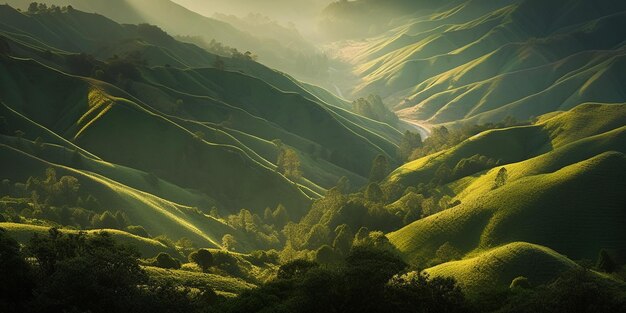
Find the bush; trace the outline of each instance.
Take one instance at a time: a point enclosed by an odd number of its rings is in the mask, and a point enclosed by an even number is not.
[[[209,251],[205,249],[200,249],[198,250],[193,252],[189,254],[188,259],[191,262],[195,263],[205,272],[214,264],[214,260],[213,256],[210,251]]]
[[[284,264],[280,266],[277,275],[277,279],[292,279],[304,276],[308,271],[318,266],[318,263],[303,259],[297,259]]]
[[[132,234],[146,238],[151,238],[150,234],[146,231],[144,227],[139,225],[132,225],[127,227],[126,226],[126,231],[127,231]]]
[[[179,261],[173,258],[167,253],[161,252],[155,258],[152,264],[155,266],[162,268],[169,269],[180,269],[181,265]]]

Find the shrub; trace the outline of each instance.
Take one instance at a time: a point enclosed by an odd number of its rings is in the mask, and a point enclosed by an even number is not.
[[[303,259],[297,259],[284,264],[280,266],[277,275],[277,279],[291,279],[303,276],[310,270],[314,268],[318,267],[318,263]]]
[[[154,265],[161,268],[170,269],[180,269],[181,265],[179,261],[171,257],[168,253],[162,252],[155,257],[153,264]]]
[[[132,234],[143,237],[147,238],[151,238],[150,234],[146,231],[144,227],[139,225],[133,225],[126,227],[126,231],[127,231]]]
[[[214,263],[213,254],[212,256],[211,252],[206,249],[199,249],[199,250],[192,252],[188,257],[189,261],[197,264],[202,270],[202,271],[206,272]]]

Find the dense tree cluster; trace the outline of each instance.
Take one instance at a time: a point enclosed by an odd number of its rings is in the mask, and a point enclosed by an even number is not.
[[[48,235],[36,235],[22,248],[2,230],[0,230],[0,271],[2,275],[2,291],[0,295],[0,312],[136,312],[140,311],[157,312],[192,312],[196,308],[206,306],[201,297],[193,297],[188,289],[178,286],[154,283],[138,264],[138,254],[131,248],[118,244],[105,232],[88,236],[84,233],[72,234],[65,234],[51,228]]]
[[[391,111],[387,108],[383,102],[381,97],[377,95],[370,95],[366,98],[360,98],[352,102],[352,107],[353,111],[358,114],[369,118],[378,121],[392,125],[392,126],[397,124],[399,120],[397,116]]]
[[[27,12],[31,14],[35,14],[50,13],[48,12],[54,13],[69,12],[73,10],[73,6],[63,6],[63,7],[55,5],[51,5],[49,6],[45,3],[43,3],[31,2],[27,8]]]
[[[75,176],[65,175],[58,179],[55,168],[48,168],[43,176],[30,176],[26,182],[13,184],[8,180],[3,180],[0,186],[0,191],[3,196],[4,201],[0,202],[0,215],[5,221],[17,223],[30,223],[54,226],[66,226],[81,229],[103,228],[124,230],[132,224],[126,214],[119,210],[109,210],[103,209],[98,200],[92,195],[82,190],[79,180]],[[148,236],[144,229],[139,235]]]
[[[74,74],[82,76],[91,77],[114,84],[123,89],[128,90],[132,87],[132,81],[141,79],[141,74],[139,68],[148,64],[140,51],[136,50],[126,53],[121,56],[115,55],[104,62],[96,60],[94,56],[85,53],[75,54],[69,54],[64,56],[68,71]]]
[[[414,160],[427,155],[450,148],[475,135],[487,130],[501,128],[524,125],[530,124],[527,122],[520,122],[511,117],[507,117],[502,122],[496,123],[490,123],[478,125],[474,124],[466,124],[456,128],[450,129],[444,126],[437,127],[433,128],[429,137],[424,140],[422,145],[413,150],[408,160]]]
[[[259,288],[245,293],[232,301],[225,303],[226,312],[408,312],[463,312],[466,305],[463,294],[452,279],[430,278],[416,272],[405,274],[407,266],[398,256],[388,251],[365,246],[354,248],[345,258],[341,258],[335,266],[321,266],[317,263],[305,260],[295,260],[281,266],[277,275],[277,279],[264,285]]]
[[[275,229],[275,225],[279,225],[288,219],[285,207],[280,204],[272,213],[268,213],[267,210],[271,212],[270,208],[266,209],[265,219],[247,209],[241,209],[238,214],[229,215],[226,219],[227,223],[235,229],[239,230],[248,235],[247,237],[254,242],[256,246],[266,249],[279,248],[281,243],[279,231]],[[228,246],[228,250],[237,251],[237,246],[236,240],[232,235],[223,240],[224,246]]]
[[[280,265],[275,278],[234,298],[223,298],[206,288],[197,290],[165,280],[152,280],[139,264],[137,253],[129,247],[118,244],[105,231],[89,236],[84,233],[66,234],[51,228],[48,234],[34,236],[22,247],[0,228],[0,274],[3,282],[0,286],[0,311],[7,312],[229,312],[487,312],[513,313],[520,312],[558,313],[565,312],[622,312],[626,306],[625,295],[616,284],[584,269],[568,272],[546,285],[532,286],[525,277],[514,278],[509,289],[483,294],[465,295],[453,279],[441,277],[429,277],[419,271],[414,271],[392,250],[387,249],[383,237],[361,230],[357,233],[354,246],[344,255],[318,258],[324,263],[303,259],[296,259]],[[190,260],[205,268],[212,267],[239,276],[235,258],[227,252],[212,253],[202,249],[190,255]],[[177,261],[164,252],[154,259],[162,268],[176,268]],[[339,232],[350,231],[343,226]],[[266,254],[263,258],[276,259]]]

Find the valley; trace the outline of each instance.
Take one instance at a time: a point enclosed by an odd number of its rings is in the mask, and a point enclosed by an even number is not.
[[[626,308],[626,18],[626,2],[607,0],[505,0],[433,0],[278,1],[265,6],[250,0],[218,1],[73,0],[11,1],[0,5],[0,274],[7,279],[0,294],[0,311],[15,312],[508,312],[619,312]]]

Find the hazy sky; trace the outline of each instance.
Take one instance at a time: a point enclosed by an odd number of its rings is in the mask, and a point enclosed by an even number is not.
[[[203,15],[211,16],[215,13],[224,13],[244,16],[250,13],[260,13],[280,22],[284,23],[288,22],[292,22],[304,30],[312,26],[318,13],[328,4],[333,0],[172,0]]]

